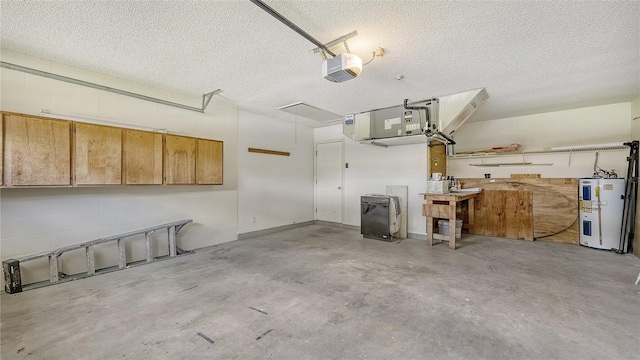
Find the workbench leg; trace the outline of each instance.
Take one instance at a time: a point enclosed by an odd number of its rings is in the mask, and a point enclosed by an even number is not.
[[[473,197],[469,199],[468,200],[468,216],[469,234],[474,234],[474,230],[475,212],[475,202]]]
[[[455,217],[449,219],[449,248],[455,250],[456,248],[456,219]]]
[[[450,216],[449,221],[449,248],[455,250],[456,248],[456,201],[450,201],[449,208],[450,206],[449,212]]]
[[[433,217],[426,217],[426,224],[427,240],[428,246],[433,246],[433,230],[434,232],[433,223]]]

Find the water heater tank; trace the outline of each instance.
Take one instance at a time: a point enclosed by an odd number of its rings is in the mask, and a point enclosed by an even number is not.
[[[623,214],[624,205],[625,179],[617,178],[584,178],[579,180],[579,218],[580,234],[579,239],[580,245],[601,249],[610,250],[619,250],[620,244],[621,227]]]

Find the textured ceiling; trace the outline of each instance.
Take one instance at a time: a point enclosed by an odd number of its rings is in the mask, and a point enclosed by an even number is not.
[[[295,116],[275,109],[280,106],[300,101],[339,114],[351,113],[400,104],[405,97],[414,100],[485,86],[491,98],[471,119],[484,120],[633,100],[640,91],[640,1],[596,2],[463,2],[401,1],[264,1],[323,43],[355,30],[360,35],[347,41],[351,51],[368,61],[374,48],[383,47],[386,54],[365,66],[359,78],[343,83],[332,83],[321,77],[322,57],[309,51],[316,47],[248,1],[62,1],[32,2],[3,0],[1,4],[1,44],[2,48],[186,94],[199,95],[221,87],[223,97],[242,109],[289,121]],[[404,75],[403,80],[396,80],[396,75]],[[320,125],[310,121],[307,125]]]

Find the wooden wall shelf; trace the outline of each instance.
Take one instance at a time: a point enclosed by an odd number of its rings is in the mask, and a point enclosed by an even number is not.
[[[258,153],[275,155],[286,156],[290,156],[290,152],[286,152],[280,151],[271,150],[255,148],[248,148],[248,150],[249,152]]]
[[[549,150],[527,151],[508,152],[500,153],[483,152],[459,154],[448,155],[447,159],[453,160],[466,159],[476,159],[511,156],[523,156],[529,154],[547,154],[570,153],[574,152],[597,151],[624,150],[629,148],[626,146],[607,146],[597,147],[598,146],[590,148],[581,148],[570,150]]]

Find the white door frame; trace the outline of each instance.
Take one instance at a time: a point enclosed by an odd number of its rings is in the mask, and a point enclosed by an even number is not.
[[[319,144],[334,143],[341,143],[341,151],[342,155],[341,162],[342,162],[341,169],[341,196],[340,223],[342,224],[344,220],[344,202],[345,194],[344,196],[345,159],[345,154],[344,139],[335,139],[333,140],[329,140],[319,141],[314,143],[314,220],[318,220],[317,217],[317,176],[317,147]]]

